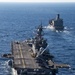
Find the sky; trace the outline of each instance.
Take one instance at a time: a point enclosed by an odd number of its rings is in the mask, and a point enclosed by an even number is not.
[[[75,2],[75,0],[0,0],[0,2]]]

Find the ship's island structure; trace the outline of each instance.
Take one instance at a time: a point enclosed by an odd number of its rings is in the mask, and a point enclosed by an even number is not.
[[[48,44],[46,39],[44,39],[43,34],[43,28],[41,24],[37,29],[36,34],[37,35],[33,38],[23,41],[15,41],[11,43],[11,54],[3,54],[3,57],[6,57],[11,59],[13,61],[9,61],[9,65],[16,70],[17,74],[18,75],[56,75],[58,71],[58,68],[69,68],[70,66],[66,64],[58,64],[53,61],[54,56],[52,55],[51,54],[49,49],[48,48]]]
[[[47,26],[54,30],[63,31],[64,29],[63,23],[63,19],[61,17],[60,19],[60,14],[57,14],[55,19],[49,20],[49,25]]]

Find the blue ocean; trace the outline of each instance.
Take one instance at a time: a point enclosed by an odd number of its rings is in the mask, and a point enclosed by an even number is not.
[[[34,31],[35,33],[36,29],[34,28],[37,28],[41,23],[41,21],[44,28],[44,37],[46,38],[49,45],[49,49],[51,53],[52,54],[53,54],[55,58],[54,57],[54,62],[59,63],[63,63],[68,64],[72,67],[69,69],[59,69],[57,75],[75,75],[75,3],[0,3],[0,75],[15,75],[13,74],[15,73],[11,74],[13,72],[11,72],[7,63],[8,63],[9,59],[2,58],[1,55],[5,53],[11,53],[11,42],[14,41],[22,41],[27,39],[30,38],[34,37],[36,35],[32,32]],[[49,23],[49,20],[56,17],[56,14],[60,14],[60,17],[63,19],[64,23],[65,30],[62,32],[57,32],[53,31],[48,28],[47,27]]]

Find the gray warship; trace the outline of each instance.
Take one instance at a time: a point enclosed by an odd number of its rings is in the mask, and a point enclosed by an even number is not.
[[[63,23],[63,19],[60,18],[60,14],[57,14],[55,19],[50,20],[49,23],[49,27],[54,30],[63,31],[64,29]]]
[[[58,68],[69,68],[70,66],[66,64],[58,64],[53,61],[54,56],[51,54],[49,49],[48,48],[48,44],[46,39],[44,39],[43,28],[41,24],[37,29],[36,32],[36,36],[34,38],[28,39],[24,41],[15,41],[11,43],[11,54],[3,54],[2,57],[10,58],[11,60],[9,62],[9,67],[10,65],[12,69],[13,67],[16,71],[17,75],[56,75],[58,72]]]

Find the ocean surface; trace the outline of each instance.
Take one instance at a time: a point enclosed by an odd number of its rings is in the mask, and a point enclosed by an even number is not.
[[[75,75],[75,3],[0,3],[0,75],[11,75],[12,72],[11,73],[10,68],[7,63],[8,63],[9,59],[2,58],[1,55],[5,53],[11,53],[11,42],[16,40],[18,41],[22,41],[28,38],[31,38],[35,36],[36,35],[32,32],[36,30],[35,28],[37,28],[41,23],[41,21],[44,28],[45,28],[44,31],[44,35],[45,33],[44,37],[46,38],[49,45],[49,49],[51,53],[52,54],[53,54],[55,58],[54,59],[55,62],[58,63],[65,63],[70,65],[72,67],[69,69],[61,69],[57,70],[59,71],[57,75]],[[49,20],[56,17],[56,14],[60,14],[61,18],[63,18],[65,29],[63,32],[56,32],[51,30],[47,27],[49,23]],[[14,75],[14,73],[12,74],[13,75]]]

